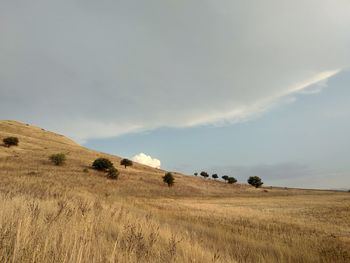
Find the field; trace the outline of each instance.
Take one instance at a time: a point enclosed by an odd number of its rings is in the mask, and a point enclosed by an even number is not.
[[[242,184],[230,185],[217,181],[175,174],[175,186],[170,188],[164,185],[161,178],[165,172],[137,164],[126,169],[119,165],[120,158],[97,152],[81,147],[65,137],[32,126],[10,121],[0,121],[0,139],[9,136],[17,136],[20,141],[19,146],[8,148],[0,146],[0,262],[350,262],[350,193],[342,192],[272,188],[256,189]],[[110,158],[121,173],[117,181],[107,179],[105,175],[90,168],[92,161],[100,156]],[[49,154],[64,152],[67,156],[67,163],[60,167],[52,165],[48,159]]]

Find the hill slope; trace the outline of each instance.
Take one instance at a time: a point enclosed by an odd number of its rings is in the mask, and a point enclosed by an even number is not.
[[[65,137],[37,127],[13,121],[0,121],[0,139],[10,136],[18,137],[20,142],[18,147],[12,147],[10,148],[2,147],[0,153],[0,157],[2,157],[2,168],[9,173],[14,173],[18,175],[27,176],[38,175],[36,176],[55,177],[59,182],[64,176],[64,183],[80,180],[79,184],[86,184],[86,182],[103,183],[114,185],[116,190],[122,194],[142,196],[168,195],[179,195],[183,196],[204,195],[231,194],[233,188],[247,188],[243,186],[237,186],[233,187],[225,184],[210,181],[198,180],[203,178],[194,178],[175,173],[176,187],[170,190],[163,185],[162,178],[164,171],[135,163],[132,167],[125,168],[119,164],[121,157],[111,155],[90,150],[79,145]],[[117,182],[106,180],[103,173],[98,172],[91,169],[92,162],[99,157],[105,157],[110,159],[121,173]],[[59,167],[53,166],[48,159],[51,154],[63,152],[67,155],[66,165]],[[84,172],[85,167],[89,169],[88,173]]]
[[[126,169],[119,165],[120,158],[81,147],[69,139],[33,126],[11,121],[0,121],[0,140],[8,136],[17,136],[20,141],[19,146],[8,148],[0,146],[0,262],[278,262],[350,262],[350,194],[324,191],[273,189],[256,189],[243,185],[230,185],[219,182],[176,174],[175,187],[168,188],[162,182],[163,171],[137,164]],[[92,161],[98,157],[108,157],[122,173],[117,181],[107,179],[104,174],[95,171],[90,168]],[[61,167],[54,166],[48,160],[48,155],[60,152],[67,153],[67,164]]]

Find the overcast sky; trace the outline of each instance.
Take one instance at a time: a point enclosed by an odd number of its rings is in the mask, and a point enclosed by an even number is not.
[[[350,146],[343,127],[349,129],[349,106],[338,102],[350,97],[348,92],[350,55],[350,2],[346,0],[245,1],[225,0],[168,0],[129,1],[108,0],[92,1],[0,0],[0,118],[24,121],[64,134],[88,146],[130,157],[143,152],[159,159],[163,168],[191,172],[201,167],[234,174],[243,178],[251,174],[261,174],[267,178],[267,183],[311,187],[350,187],[348,154],[343,145]],[[273,135],[284,113],[283,128],[279,127],[277,140]],[[180,151],[178,145],[185,138],[190,138]],[[323,112],[332,112],[333,117],[321,118]],[[211,153],[203,153],[203,147]],[[300,157],[307,152],[307,158]]]

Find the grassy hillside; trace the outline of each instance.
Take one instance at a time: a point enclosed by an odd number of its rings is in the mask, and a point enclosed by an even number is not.
[[[163,171],[137,164],[126,169],[118,164],[121,158],[83,148],[67,138],[33,126],[11,121],[0,121],[0,139],[10,136],[19,137],[19,146],[7,148],[0,145],[0,262],[350,262],[350,194],[324,191],[281,189],[255,189],[246,185],[230,185],[220,182],[175,174],[175,187],[169,188],[162,183]],[[104,174],[90,169],[91,163],[98,157],[108,157],[121,173],[117,181],[107,179]],[[67,163],[61,167],[52,165],[47,156],[60,152],[67,154]]]

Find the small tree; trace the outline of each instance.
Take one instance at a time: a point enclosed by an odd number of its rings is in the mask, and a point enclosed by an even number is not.
[[[217,179],[218,177],[218,175],[217,174],[213,174],[212,177],[213,179]]]
[[[209,174],[207,172],[203,171],[199,174],[203,177],[206,178],[210,177],[209,176]]]
[[[259,188],[262,184],[263,186],[263,183],[260,177],[256,176],[253,176],[249,177],[249,178],[247,182],[251,185],[257,188]]]
[[[3,141],[3,142],[6,147],[17,146],[19,142],[19,139],[16,137],[6,137],[8,138],[4,138]]]
[[[170,187],[173,186],[175,180],[172,174],[173,173],[168,172],[164,175],[166,176],[163,176],[163,182],[167,184],[169,188]]]
[[[114,167],[110,167],[107,172],[107,174],[108,178],[112,179],[117,180],[119,175],[119,171]]]
[[[229,184],[233,184],[237,182],[237,180],[233,177],[228,177],[228,180],[227,180]]]
[[[193,174],[196,176],[199,174],[196,172]]]
[[[92,165],[93,168],[100,171],[106,171],[111,168],[114,167],[112,162],[108,159],[104,158],[99,158],[95,160]]]
[[[49,156],[49,160],[54,164],[58,166],[63,165],[65,163],[66,159],[66,155],[63,153],[56,153],[58,154],[53,154]]]
[[[128,166],[132,166],[133,164],[133,163],[131,160],[127,159],[122,159],[120,163],[120,165],[125,166],[126,169],[127,167]]]
[[[228,181],[229,176],[225,175],[221,177],[223,180]]]

